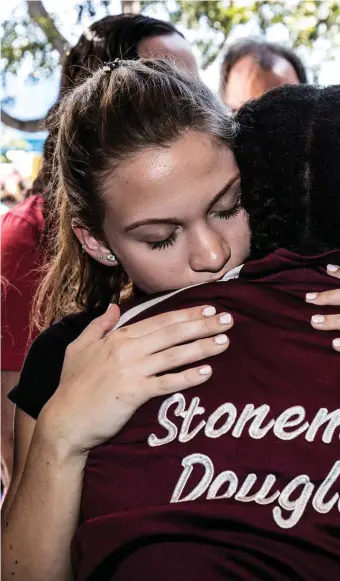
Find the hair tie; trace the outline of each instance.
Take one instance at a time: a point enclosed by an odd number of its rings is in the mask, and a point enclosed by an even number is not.
[[[105,62],[103,67],[103,71],[108,72],[112,71],[118,68],[122,62],[120,58],[117,58],[112,61],[106,62]]]

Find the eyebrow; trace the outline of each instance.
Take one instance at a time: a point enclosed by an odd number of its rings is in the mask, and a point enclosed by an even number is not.
[[[181,223],[178,219],[170,217],[162,218],[155,218],[138,221],[133,223],[125,228],[124,227],[124,232],[128,232],[137,228],[141,226],[152,224],[162,224],[166,223],[175,225],[179,225]],[[210,203],[208,209],[209,211],[216,203],[232,186],[239,178],[240,174],[238,173],[237,175],[232,177],[222,189],[216,194],[214,198]]]

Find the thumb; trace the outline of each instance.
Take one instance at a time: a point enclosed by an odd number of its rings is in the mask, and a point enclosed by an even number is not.
[[[119,320],[120,316],[120,309],[118,305],[114,304],[111,304],[104,314],[98,317],[91,322],[73,343],[76,350],[78,352],[103,338],[108,332],[112,330]]]
[[[111,331],[113,328],[118,322],[120,318],[120,309],[118,305],[114,303],[110,303],[105,313],[100,317],[98,319],[102,318],[102,322],[105,328],[105,332]]]

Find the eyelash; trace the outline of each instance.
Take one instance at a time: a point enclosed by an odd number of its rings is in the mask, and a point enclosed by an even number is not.
[[[151,250],[161,250],[173,246],[177,238],[176,231],[165,240],[155,242],[148,242],[147,245]],[[239,200],[232,209],[225,211],[215,212],[215,215],[219,218],[225,220],[235,216],[241,208],[241,204]]]
[[[151,250],[161,250],[167,248],[171,246],[175,243],[177,237],[176,233],[174,233],[166,239],[161,241],[155,242],[148,242],[147,245]]]
[[[221,219],[227,220],[228,219],[237,215],[241,208],[241,204],[239,200],[232,209],[225,211],[215,212],[215,215]]]

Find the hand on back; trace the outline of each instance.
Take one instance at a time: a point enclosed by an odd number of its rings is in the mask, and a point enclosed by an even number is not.
[[[340,305],[340,289],[337,289],[318,293],[312,292],[307,294],[306,297],[307,302],[322,306],[327,305],[336,306]],[[340,331],[340,314],[332,315],[314,314],[311,320],[311,324],[315,329],[325,331]],[[340,266],[331,264],[327,266],[327,271],[330,276],[340,279]],[[340,333],[339,337],[333,340],[332,345],[334,350],[340,352]]]
[[[194,366],[184,371],[172,373],[173,369],[194,363],[222,352],[227,349],[229,342],[224,333],[234,324],[229,314],[216,315],[213,307],[196,307],[162,314],[111,332],[119,318],[119,308],[114,304],[105,314],[93,321],[73,343],[67,348],[59,387],[42,412],[38,421],[43,422],[51,437],[63,440],[72,454],[86,454],[93,447],[111,438],[120,430],[139,407],[153,397],[165,395],[204,383],[212,374],[210,366]]]

